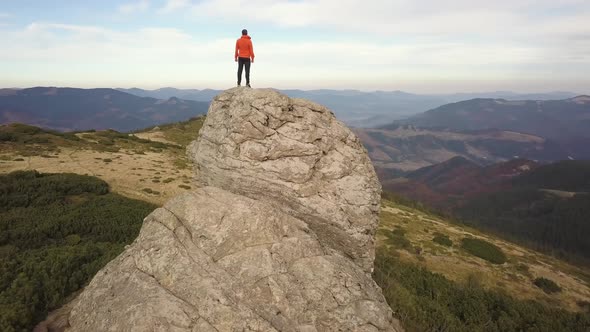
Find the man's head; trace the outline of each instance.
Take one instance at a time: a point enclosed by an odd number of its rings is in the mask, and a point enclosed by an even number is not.
[[[248,35],[248,33],[247,29],[243,29],[242,31],[242,35],[245,35],[243,36]]]

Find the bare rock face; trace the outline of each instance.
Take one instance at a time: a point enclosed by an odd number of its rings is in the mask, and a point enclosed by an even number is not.
[[[205,186],[174,198],[146,218],[138,238],[123,253],[101,270],[72,304],[67,331],[363,331],[402,331],[370,274],[374,256],[373,237],[377,223],[380,188],[366,153],[355,136],[335,119],[332,113],[321,106],[300,100],[292,100],[271,90],[236,88],[223,93],[214,100],[199,139],[187,149],[196,164],[198,180]]]
[[[320,105],[301,99],[293,99],[272,90],[257,90],[236,88],[217,96],[212,103],[198,141],[193,142],[188,149],[189,156],[194,162],[199,181],[203,184],[217,187],[256,199],[266,199],[277,204],[280,209],[305,221],[321,240],[322,245],[337,252],[343,252],[368,272],[372,269],[374,257],[374,234],[377,227],[381,188],[368,155],[357,137],[346,127],[335,118],[331,111]]]

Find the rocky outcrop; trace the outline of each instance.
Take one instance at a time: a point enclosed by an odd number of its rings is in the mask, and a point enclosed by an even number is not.
[[[301,99],[290,99],[286,96],[270,90],[247,90],[233,89],[216,97],[209,110],[198,141],[193,142],[188,149],[189,156],[193,159],[198,177],[202,184],[221,188],[256,199],[263,199],[275,203],[280,209],[305,221],[318,236],[326,249],[344,253],[369,272],[373,266],[374,254],[374,234],[377,224],[381,188],[368,155],[355,135],[334,117],[331,111],[320,105]]]
[[[196,179],[203,186],[173,199],[147,217],[136,241],[98,273],[89,285],[74,302],[69,317],[69,331],[378,331],[401,331],[379,289],[370,276],[374,254],[373,240],[379,211],[380,187],[366,153],[356,137],[324,107],[301,100],[290,99],[274,91],[234,88],[214,98],[198,141],[192,143],[187,152],[196,164]]]

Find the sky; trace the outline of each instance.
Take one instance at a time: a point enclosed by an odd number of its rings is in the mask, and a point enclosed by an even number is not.
[[[237,66],[233,59],[235,43],[243,28],[247,28],[252,39],[256,56],[251,75],[253,87],[316,89],[400,90],[419,93],[434,93],[504,91],[528,92],[565,91],[590,94],[590,0],[303,0],[114,0],[91,1],[67,0],[0,0],[0,87],[62,86],[85,87],[136,87],[150,89],[163,87],[224,89],[235,85]]]

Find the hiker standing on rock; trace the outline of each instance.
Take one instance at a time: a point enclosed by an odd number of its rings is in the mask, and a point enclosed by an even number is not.
[[[236,41],[235,54],[235,61],[238,62],[238,70],[237,74],[238,80],[236,85],[241,86],[242,74],[244,66],[246,70],[245,77],[246,75],[246,86],[250,88],[250,67],[251,63],[254,63],[254,54],[252,42],[247,30],[243,28],[241,37]]]

